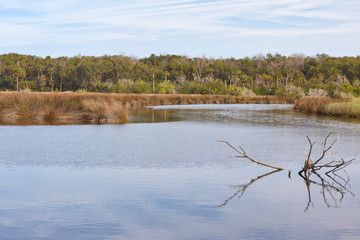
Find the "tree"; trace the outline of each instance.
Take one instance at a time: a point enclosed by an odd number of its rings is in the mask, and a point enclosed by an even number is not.
[[[55,91],[54,90],[54,86],[53,75],[55,71],[56,70],[52,67],[51,67],[47,70],[50,75],[50,78],[51,92]]]
[[[60,92],[62,92],[63,79],[65,78],[67,74],[65,70],[64,69],[60,69],[58,72],[58,75],[60,79]]]
[[[25,79],[26,74],[25,70],[22,68],[18,66],[14,66],[13,69],[13,73],[16,78],[16,91],[19,91],[19,80],[23,79],[24,77]]]

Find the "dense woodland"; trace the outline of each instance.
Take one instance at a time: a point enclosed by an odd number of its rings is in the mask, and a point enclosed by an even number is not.
[[[0,56],[0,90],[23,91],[79,91],[125,93],[166,93],[207,94],[258,95],[280,95],[295,96],[312,95],[338,97],[358,96],[360,92],[360,56],[354,57],[333,57],[323,54],[319,54],[314,57],[308,57],[300,54],[287,56],[269,54],[265,56],[261,55],[239,59],[232,58],[226,59],[216,59],[203,57],[191,58],[186,56],[170,55],[153,55],[143,58],[139,58],[120,55],[96,57],[88,56],[63,57],[53,58],[49,56],[45,58],[34,56],[9,53]]]

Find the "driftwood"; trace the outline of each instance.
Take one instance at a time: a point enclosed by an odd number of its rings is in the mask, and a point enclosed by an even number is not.
[[[236,156],[234,157],[246,158],[253,162],[257,163],[257,164],[265,166],[279,170],[283,170],[285,169],[275,166],[271,165],[258,161],[254,159],[248,155],[246,153],[242,147],[240,145],[238,150],[237,148],[236,148],[226,141],[220,140],[216,141],[225,143],[233,149],[240,154],[240,156]]]
[[[304,165],[302,169],[299,173],[300,175],[304,174],[305,178],[310,172],[312,172],[325,168],[330,169],[325,173],[329,174],[343,169],[351,163],[354,159],[348,160],[350,161],[344,161],[341,157],[341,161],[338,161],[334,160],[320,165],[320,161],[323,160],[329,150],[333,150],[334,143],[335,144],[338,140],[339,134],[335,132],[330,132],[325,139],[323,144],[323,148],[321,156],[318,159],[314,160],[311,159],[311,155],[313,150],[313,146],[314,146],[316,142],[312,142],[308,136],[307,137],[310,146],[309,150],[309,154],[305,152],[305,160]],[[336,138],[334,139],[330,145],[328,145],[329,140],[330,138],[333,134],[337,134]]]
[[[339,135],[334,132],[330,132],[324,140],[322,152],[319,158],[312,160],[313,147],[316,142],[312,142],[308,136],[307,137],[309,144],[309,152],[305,154],[305,160],[303,168],[298,173],[304,180],[307,188],[308,196],[308,202],[305,211],[307,211],[313,205],[311,197],[311,192],[310,188],[311,184],[316,185],[321,187],[322,197],[325,204],[329,207],[338,207],[343,198],[346,193],[355,196],[349,189],[350,185],[349,184],[350,179],[345,170],[345,168],[356,159],[353,159],[346,161],[342,158],[339,160],[326,161],[326,156],[328,152],[333,150],[333,146],[338,140]],[[336,134],[336,136],[331,142],[330,138]],[[321,170],[325,170],[325,174],[321,175]],[[338,173],[340,171],[344,174]]]
[[[349,190],[351,187],[349,183],[350,179],[345,170],[345,168],[351,164],[355,159],[345,161],[342,157],[341,160],[328,160],[327,156],[329,152],[332,152],[334,145],[338,140],[339,134],[335,132],[330,132],[326,137],[322,145],[322,151],[320,155],[317,159],[313,159],[313,149],[316,142],[312,142],[308,136],[306,137],[309,143],[309,150],[307,154],[305,151],[305,159],[303,167],[298,173],[304,181],[307,189],[308,197],[308,202],[305,211],[307,211],[310,206],[314,206],[311,196],[311,192],[310,185],[320,186],[323,200],[327,207],[338,207],[347,192],[352,196],[356,196]],[[222,142],[226,144],[241,155],[234,157],[246,158],[255,163],[272,168],[278,169],[274,171],[257,177],[253,179],[248,183],[235,186],[233,187],[240,188],[232,196],[225,200],[225,202],[217,207],[224,207],[232,199],[236,197],[241,198],[244,194],[246,189],[255,182],[260,179],[276,172],[283,170],[282,168],[264,163],[256,160],[248,155],[247,154],[242,147],[236,148],[229,143],[221,140],[217,142]],[[289,170],[288,177],[291,178],[291,170]]]

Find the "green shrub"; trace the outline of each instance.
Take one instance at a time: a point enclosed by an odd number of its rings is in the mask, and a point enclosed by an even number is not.
[[[224,83],[220,80],[216,80],[214,81],[210,81],[206,83],[205,84],[206,88],[205,93],[208,94],[226,94],[225,87]]]
[[[254,96],[255,94],[252,90],[247,88],[233,85],[228,89],[228,94],[232,95],[233,96]]]
[[[253,92],[257,95],[270,95],[271,92],[269,92],[271,91],[264,86],[262,85],[260,86],[254,86],[253,88]]]
[[[180,87],[180,88],[179,92],[183,94],[202,94],[206,91],[205,86],[206,85],[193,81],[185,81]]]
[[[38,86],[35,81],[24,81],[19,84],[20,89],[28,89],[32,90],[37,88]]]
[[[338,89],[335,90],[339,90],[337,91],[341,92],[355,94],[357,93],[357,89],[356,87],[349,84],[344,84],[342,85],[336,88]]]
[[[79,89],[74,92],[76,93],[87,93],[87,91],[83,89]]]
[[[174,93],[175,89],[175,84],[174,84],[169,81],[164,81],[159,84],[159,88],[158,92],[162,94],[165,94]]]
[[[153,89],[152,87],[152,83],[150,82],[145,82],[141,80],[137,80],[136,82],[131,84],[131,93],[140,93],[138,94],[147,93],[152,93]]]

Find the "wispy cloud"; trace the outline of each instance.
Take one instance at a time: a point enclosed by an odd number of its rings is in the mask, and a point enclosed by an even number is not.
[[[340,1],[330,0],[314,0],[310,1],[300,0],[230,0],[158,0],[154,1],[136,0],[132,1],[118,0],[101,1],[97,0],[80,0],[76,1],[68,0],[57,1],[35,0],[31,1],[19,0],[0,0],[0,26],[2,30],[0,34],[0,46],[12,46],[32,44],[55,43],[79,44],[89,41],[104,41],[129,40],[143,42],[162,40],[171,37],[196,39],[200,37],[205,37],[209,39],[227,39],[249,37],[281,37],[312,36],[328,34],[360,33],[360,2],[347,0]]]

